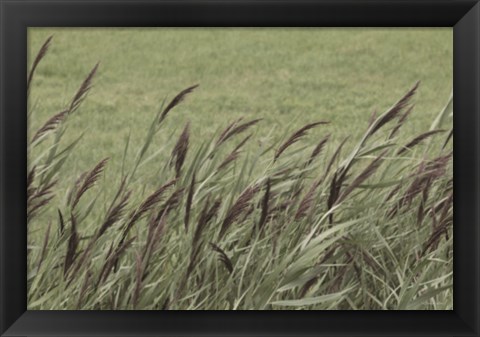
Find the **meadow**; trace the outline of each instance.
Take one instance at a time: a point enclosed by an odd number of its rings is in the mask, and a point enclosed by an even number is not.
[[[29,129],[28,214],[29,238],[28,309],[453,309],[452,223],[453,199],[451,149],[452,31],[446,29],[43,29],[29,29]]]

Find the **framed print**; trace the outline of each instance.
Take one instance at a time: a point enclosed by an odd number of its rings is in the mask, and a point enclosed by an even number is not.
[[[150,336],[191,335],[242,336],[413,335],[477,336],[479,292],[478,155],[480,5],[475,1],[128,1],[2,1],[1,6],[1,242],[1,336],[94,335]]]

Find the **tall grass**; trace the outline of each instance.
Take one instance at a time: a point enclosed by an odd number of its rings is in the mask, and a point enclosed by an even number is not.
[[[261,134],[262,142],[255,143],[255,126],[261,119],[232,121],[215,137],[191,140],[188,123],[163,151],[147,156],[156,134],[169,127],[168,116],[193,93],[197,85],[184,89],[153,116],[149,130],[138,130],[146,135],[143,145],[136,150],[125,146],[124,157],[135,156],[134,165],[123,168],[113,195],[102,189],[102,175],[109,170],[109,158],[92,159],[91,169],[81,174],[65,196],[59,195],[58,182],[62,180],[61,169],[66,161],[73,160],[77,140],[64,145],[64,138],[70,115],[79,113],[99,67],[95,65],[64,110],[52,116],[29,140],[27,189],[28,239],[28,309],[189,309],[237,310],[245,309],[452,309],[453,258],[452,253],[452,228],[453,198],[451,134],[439,129],[445,122],[445,108],[426,132],[412,139],[402,139],[401,132],[411,115],[418,82],[382,115],[374,115],[360,140],[346,139],[335,147],[328,132],[328,121],[313,121],[277,142]],[[156,187],[143,182],[138,169],[144,165],[157,165]],[[28,80],[29,86],[35,82],[34,72],[51,45],[48,38],[32,65]],[[302,142],[313,128],[325,131],[314,147]]]

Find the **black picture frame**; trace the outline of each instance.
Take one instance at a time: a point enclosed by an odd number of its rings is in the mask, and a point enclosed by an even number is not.
[[[98,1],[18,0],[0,0],[1,43],[0,122],[0,236],[1,240],[0,303],[0,332],[2,336],[317,336],[479,336],[480,326],[479,255],[480,249],[479,213],[480,55],[480,4],[473,0],[298,0],[269,1],[265,0],[220,1],[210,0],[147,1],[143,0]],[[43,27],[75,27],[199,26],[274,27],[282,26],[311,27],[321,26],[378,27],[453,27],[454,33],[454,228],[454,310],[450,311],[253,311],[249,312],[207,311],[27,311],[26,284],[26,188],[27,132],[26,121],[27,27]]]

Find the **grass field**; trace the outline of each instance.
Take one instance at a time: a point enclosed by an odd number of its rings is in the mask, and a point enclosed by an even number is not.
[[[451,207],[449,198],[451,169],[445,160],[446,150],[440,150],[447,135],[436,134],[405,152],[400,147],[429,129],[450,98],[452,87],[452,29],[57,29],[37,28],[29,30],[29,65],[48,36],[53,35],[52,44],[36,70],[29,95],[30,116],[29,127],[30,137],[54,114],[64,110],[95,63],[101,61],[91,89],[79,109],[56,131],[65,146],[84,135],[60,168],[46,165],[39,175],[38,191],[51,171],[57,180],[54,199],[33,219],[29,219],[29,242],[33,257],[29,269],[29,307],[33,309],[100,309],[123,308],[156,309],[267,309],[282,308],[341,309],[451,309]],[[108,231],[97,233],[98,225],[130,188],[132,204],[139,203],[158,187],[176,176],[176,194],[171,194],[156,222],[173,226],[166,234],[150,222],[156,217],[149,213],[144,227],[129,229],[123,240],[119,235],[136,211],[120,216]],[[223,175],[214,174],[222,162],[216,153],[215,139],[228,125],[243,116],[243,121],[263,119],[248,130],[253,133],[242,154]],[[377,121],[383,128],[382,116],[420,80],[419,89],[394,109],[397,117],[414,104],[398,138],[388,137],[388,133],[367,134],[368,143],[359,141]],[[110,244],[119,247],[132,235],[139,240],[126,251],[123,265],[116,260],[115,273],[104,279],[101,264],[111,258]],[[201,224],[217,200],[223,201],[215,210],[218,225],[182,232],[187,212]],[[406,202],[399,191],[409,192],[422,174],[427,192],[415,191],[415,199],[408,198],[409,209],[395,217],[392,202]],[[160,123],[159,114],[179,91],[195,84],[200,85]],[[183,170],[169,169],[169,162],[179,160],[180,135],[189,121],[188,147]],[[80,194],[83,172],[94,172],[91,196],[77,205],[68,194]],[[55,143],[54,136],[31,149],[29,164],[43,161]],[[270,183],[277,208],[283,200],[299,199],[282,208],[280,219],[266,220]],[[329,133],[319,164],[303,165],[313,147]],[[330,122],[308,130],[309,135],[288,145],[289,137],[305,125],[320,121]],[[201,233],[215,242],[212,246],[229,273],[220,268],[200,237]],[[59,222],[71,230],[52,238],[46,224]],[[257,223],[270,223],[266,233],[248,226],[236,228],[234,224]],[[159,248],[149,238],[156,233],[165,236]],[[386,168],[377,172],[377,160],[387,161]],[[148,143],[148,149],[139,160],[138,149]],[[449,118],[440,127],[449,132],[452,122]],[[103,164],[91,169],[104,158],[110,158],[106,169]],[[236,144],[225,144],[225,157]],[[390,200],[389,193],[398,193],[400,201]],[[127,184],[119,189],[122,179],[131,174]],[[49,267],[65,271],[48,275]],[[280,154],[278,145],[287,142],[286,150]],[[68,272],[75,274],[79,281],[72,283]],[[334,155],[346,136],[345,147]],[[67,257],[76,239],[74,255]],[[94,277],[98,277],[97,285],[89,287]],[[374,275],[380,268],[385,277]],[[276,150],[280,160],[272,162]],[[147,274],[152,259],[156,264]],[[231,215],[237,205],[240,214]],[[447,232],[446,241],[437,242]],[[152,206],[147,212],[160,211]]]
[[[242,116],[246,119],[264,118],[258,126],[258,133],[273,129],[274,135],[280,137],[308,122],[327,119],[332,125],[316,134],[333,133],[332,144],[340,142],[345,135],[360,136],[373,110],[382,112],[400,97],[417,81],[422,81],[416,99],[416,107],[405,134],[413,136],[425,130],[447,101],[452,89],[452,31],[448,29],[191,29],[30,29],[29,34],[29,48],[34,54],[49,35],[54,35],[54,44],[38,72],[30,101],[38,104],[31,121],[32,131],[55,112],[60,111],[96,62],[101,62],[94,89],[77,116],[72,117],[68,139],[75,139],[82,131],[86,133],[76,152],[76,160],[66,164],[66,171],[76,174],[88,169],[92,160],[114,155],[111,165],[118,165],[118,157],[123,154],[124,140],[131,131],[131,147],[142,142],[143,134],[164,99],[170,99],[179,91],[191,85],[201,85],[168,121],[169,131],[179,130],[190,119],[192,136],[211,135],[226,124]],[[165,131],[157,137],[158,144],[172,135]]]

